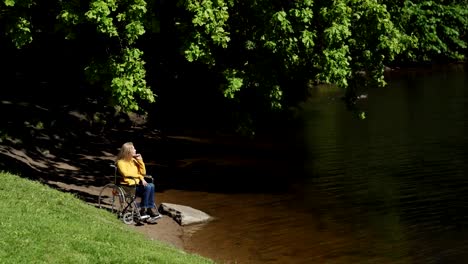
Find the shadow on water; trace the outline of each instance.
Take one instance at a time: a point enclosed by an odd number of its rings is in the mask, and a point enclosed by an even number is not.
[[[209,193],[194,191],[167,190],[160,195],[169,202],[188,203],[218,218],[187,238],[188,249],[220,261],[243,263],[468,263],[468,200],[466,111],[468,80],[467,71],[462,67],[431,69],[423,71],[390,72],[388,88],[369,89],[356,105],[368,114],[364,120],[347,110],[341,99],[343,93],[333,87],[322,87],[314,91],[308,101],[302,105],[301,117],[304,127],[295,134],[301,135],[305,151],[295,157],[304,162],[299,170],[294,163],[284,163],[282,192],[272,192],[268,185],[281,162],[277,160],[270,163],[271,169],[261,180],[265,191],[246,193],[241,192]],[[219,179],[212,182],[215,187],[223,186]],[[201,176],[214,167],[199,171]],[[260,174],[256,171],[247,181]]]
[[[306,164],[312,178],[309,184],[334,199],[333,206],[322,207],[323,214],[351,227],[352,234],[359,238],[359,243],[352,246],[359,252],[367,252],[374,256],[388,256],[392,263],[464,263],[468,260],[466,243],[468,238],[468,181],[466,177],[467,143],[466,135],[467,72],[462,67],[421,72],[404,72],[394,73],[387,88],[369,90],[360,105],[367,113],[367,119],[358,121],[351,115],[343,111],[340,106],[331,102],[330,98],[338,98],[338,92],[327,90],[328,95],[311,98],[304,115],[307,144],[313,157]],[[310,111],[322,113],[322,118],[308,119],[306,114]],[[333,216],[335,209],[349,211],[346,215]],[[368,256],[361,259],[372,263],[373,258]]]

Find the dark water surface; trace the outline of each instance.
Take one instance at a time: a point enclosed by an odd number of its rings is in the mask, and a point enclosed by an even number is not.
[[[216,218],[207,225],[190,227],[185,238],[187,250],[212,258],[221,263],[468,263],[468,172],[467,168],[468,126],[468,72],[464,66],[391,74],[388,87],[366,91],[367,97],[360,100],[357,105],[367,112],[365,120],[360,120],[355,113],[348,111],[340,99],[342,92],[333,87],[322,87],[314,91],[310,99],[302,105],[300,129],[291,128],[295,139],[284,141],[298,143],[303,148],[296,148],[297,153],[267,152],[255,155],[240,152],[227,156],[206,157],[207,164],[189,176],[197,179],[198,184],[207,185],[206,191],[168,190],[160,194],[161,200],[189,205],[206,212]]]

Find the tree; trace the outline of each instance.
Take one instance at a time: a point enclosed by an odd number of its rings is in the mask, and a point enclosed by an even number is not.
[[[377,85],[385,85],[383,74],[385,64],[390,62],[398,54],[402,53],[413,40],[395,27],[385,6],[373,0],[357,1],[283,1],[195,1],[188,1],[188,8],[193,14],[193,36],[187,47],[186,53],[188,61],[199,60],[206,63],[224,73],[225,78],[224,93],[227,97],[241,100],[243,104],[254,105],[248,110],[253,113],[252,108],[267,108],[278,109],[292,105],[304,97],[305,91],[311,82],[331,83],[346,88],[362,75],[357,74],[365,70],[371,78],[366,81],[372,81]]]
[[[438,1],[429,1],[407,0],[405,1],[391,1],[387,3],[391,12],[393,20],[401,31],[408,35],[412,35],[415,41],[405,52],[400,55],[396,63],[420,62],[443,61],[441,62],[454,61],[463,61],[467,52],[468,34],[468,2],[464,0]]]
[[[332,83],[350,91],[361,84],[377,86],[386,85],[383,75],[385,65],[409,61],[462,60],[467,51],[467,22],[466,0],[436,2],[416,0],[395,1],[367,0],[302,1],[256,0],[237,1],[233,0],[133,0],[123,1],[111,0],[65,1],[3,0],[0,6],[0,23],[5,26],[0,32],[2,45],[6,43],[5,37],[9,38],[16,48],[40,52],[40,47],[30,48],[43,37],[63,38],[59,45],[72,42],[79,56],[74,56],[86,73],[91,84],[107,93],[113,105],[118,105],[124,111],[139,111],[144,104],[156,101],[156,91],[162,92],[169,87],[159,87],[158,74],[147,74],[147,69],[170,72],[189,70],[190,64],[203,67],[220,90],[208,91],[222,94],[253,120],[271,112],[280,112],[304,98],[310,85],[314,83]],[[148,83],[157,85],[152,87]]]
[[[147,3],[143,0],[119,1],[113,0],[105,1],[101,0],[93,1],[48,1],[44,2],[5,0],[1,8],[0,22],[6,25],[3,33],[9,37],[18,49],[25,48],[36,38],[49,35],[58,35],[71,42],[87,43],[76,52],[84,56],[88,60],[85,69],[91,83],[97,83],[110,93],[113,102],[125,111],[139,110],[139,102],[144,101],[154,102],[155,96],[151,89],[146,84],[146,74],[144,66],[143,53],[136,45],[137,39],[145,33],[144,24]]]

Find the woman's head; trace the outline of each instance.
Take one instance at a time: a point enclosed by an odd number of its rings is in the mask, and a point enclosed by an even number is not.
[[[122,159],[127,160],[131,159],[136,153],[136,150],[132,142],[127,142],[123,144],[118,154],[117,159],[118,160]]]

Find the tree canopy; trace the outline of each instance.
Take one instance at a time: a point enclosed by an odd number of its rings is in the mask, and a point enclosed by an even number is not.
[[[25,0],[3,0],[0,4],[0,47],[3,57],[12,54],[41,55],[44,60],[48,59],[43,50],[50,50],[48,54],[66,62],[73,70],[82,72],[88,85],[105,92],[111,104],[118,106],[124,111],[144,110],[148,104],[156,101],[158,95],[166,93],[171,89],[171,80],[189,78],[195,74],[203,74],[213,89],[197,88],[199,93],[205,93],[240,106],[244,112],[280,111],[304,98],[308,86],[314,83],[334,84],[346,89],[355,84],[385,85],[384,66],[437,61],[464,61],[467,55],[468,29],[468,0],[424,1],[420,0],[388,1],[375,0],[293,1],[261,0],[121,0],[53,0],[47,1]],[[183,98],[184,92],[177,95]]]

